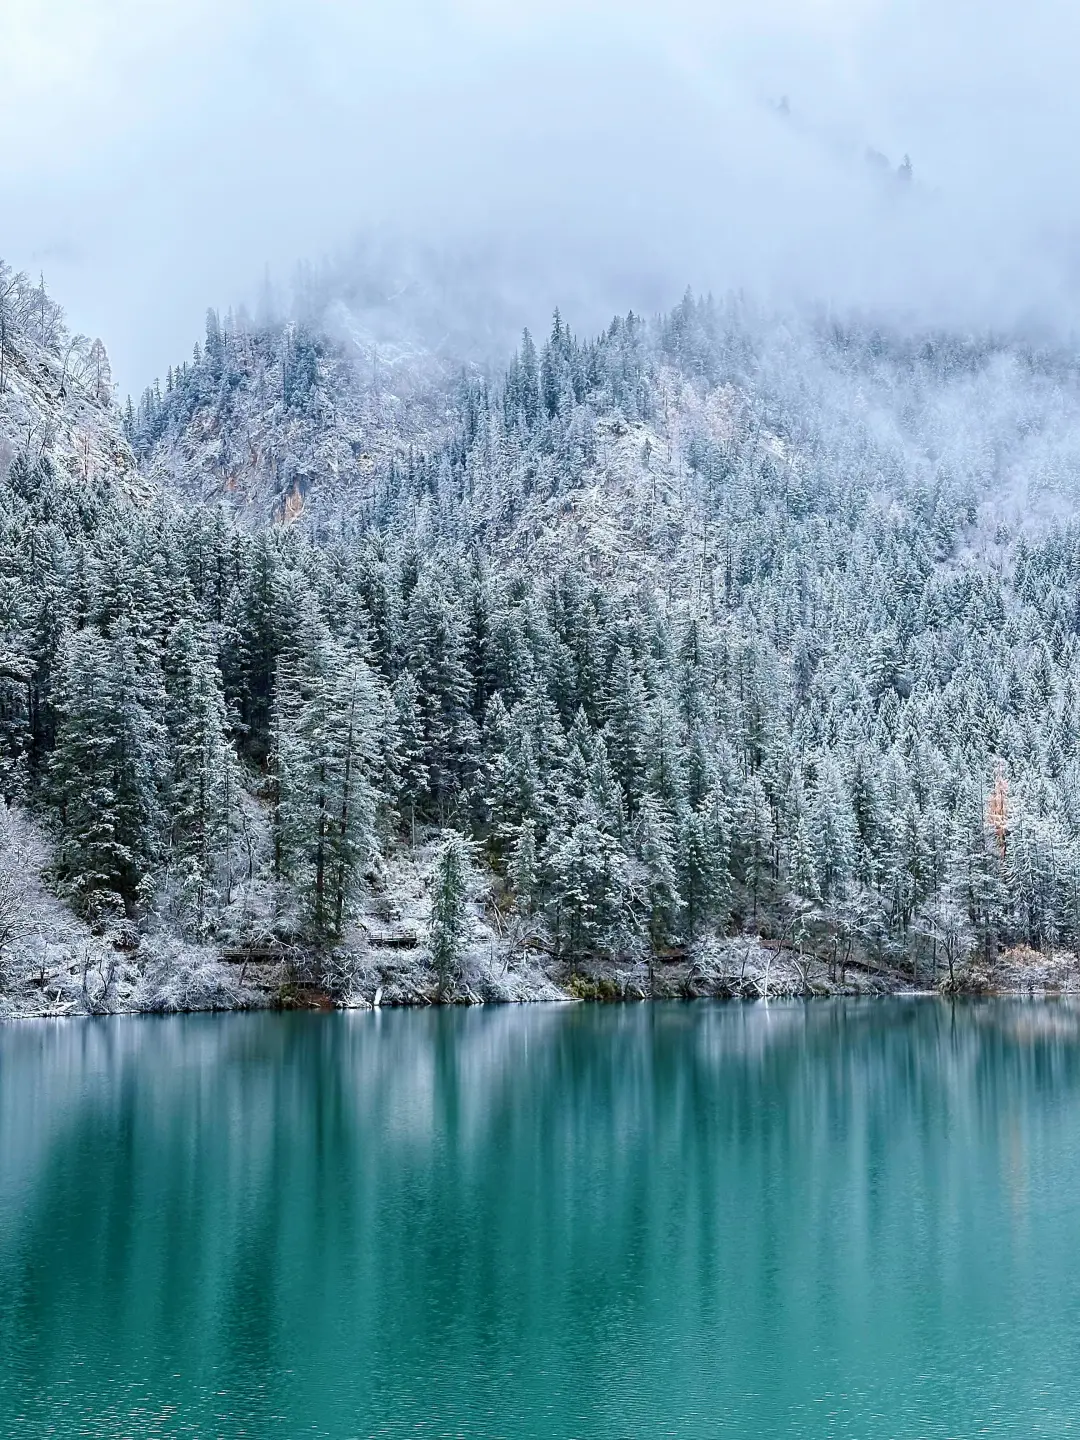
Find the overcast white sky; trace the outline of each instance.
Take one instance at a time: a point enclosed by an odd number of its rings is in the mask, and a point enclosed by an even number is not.
[[[252,291],[267,261],[278,271],[343,244],[357,228],[380,221],[439,243],[494,237],[511,254],[542,254],[626,300],[684,287],[771,286],[818,298],[901,304],[928,314],[1004,322],[1029,311],[1074,323],[1074,236],[1080,219],[1074,152],[1080,114],[1080,11],[1054,0],[513,0],[0,0],[0,255],[21,268],[44,271],[77,328],[104,336],[123,386],[136,388],[190,350],[208,303],[223,305]],[[918,185],[909,196],[875,178],[861,157],[871,144],[897,162],[910,151]],[[769,105],[788,95],[789,122]]]

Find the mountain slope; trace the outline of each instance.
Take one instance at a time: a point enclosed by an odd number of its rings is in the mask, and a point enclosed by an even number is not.
[[[353,569],[374,657],[398,698],[400,724],[418,724],[419,810],[478,828],[509,878],[527,827],[536,826],[538,883],[549,924],[558,904],[563,804],[594,806],[579,858],[600,855],[616,897],[593,894],[587,905],[617,949],[627,896],[640,935],[642,867],[654,866],[653,943],[686,939],[696,875],[684,847],[721,854],[735,915],[795,913],[886,954],[937,953],[944,931],[989,957],[995,935],[1042,945],[1074,925],[1062,878],[1080,861],[1072,786],[1076,757],[1077,622],[1071,593],[1080,403],[1076,358],[1011,339],[891,330],[688,299],[662,320],[618,319],[596,340],[580,343],[558,317],[540,349],[527,337],[501,380],[471,379],[452,394],[447,439],[382,459],[360,504],[314,475],[299,522],[313,536],[336,535],[334,565]],[[498,797],[492,777],[523,764],[536,769],[533,799]],[[433,671],[415,646],[434,623],[444,659]],[[695,815],[713,829],[695,840]]]
[[[665,318],[621,317],[584,342],[557,316],[539,348],[528,335],[499,376],[477,367],[455,377],[407,337],[388,401],[331,335],[307,321],[259,326],[209,319],[205,348],[125,420],[153,486],[132,506],[136,482],[89,488],[61,467],[16,454],[0,496],[0,646],[0,780],[5,800],[32,813],[55,849],[50,881],[86,923],[134,948],[126,994],[171,1004],[234,993],[220,968],[295,993],[448,999],[543,994],[775,993],[848,983],[977,985],[1023,974],[1051,983],[1076,973],[1080,931],[1080,530],[1073,524],[1080,389],[1074,356],[1009,339],[912,333],[688,298]],[[93,1003],[118,1003],[104,976]]]

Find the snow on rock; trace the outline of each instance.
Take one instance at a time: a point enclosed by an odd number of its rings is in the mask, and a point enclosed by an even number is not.
[[[0,260],[0,317],[3,333],[0,397],[0,474],[19,454],[33,463],[46,457],[72,480],[88,485],[116,486],[134,498],[146,498],[150,492],[146,481],[139,475],[134,454],[123,432],[120,415],[115,403],[108,358],[102,342],[68,332],[61,309],[46,295],[43,284],[35,288],[24,276],[12,274]]]

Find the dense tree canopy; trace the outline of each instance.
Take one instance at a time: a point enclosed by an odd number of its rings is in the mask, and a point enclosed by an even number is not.
[[[690,946],[703,936],[800,908],[876,953],[903,957],[917,934],[988,952],[999,943],[1080,944],[1080,815],[1077,779],[1080,527],[1056,514],[1071,493],[1079,383],[1073,359],[998,341],[889,334],[866,325],[764,320],[739,302],[686,301],[662,321],[619,318],[595,341],[579,342],[559,315],[541,346],[527,335],[501,380],[466,375],[444,396],[448,425],[426,447],[404,446],[373,470],[308,475],[294,514],[290,471],[269,511],[294,523],[240,526],[222,503],[140,498],[74,481],[42,456],[16,455],[0,495],[0,780],[5,797],[37,805],[58,833],[57,880],[83,909],[117,903],[135,916],[167,895],[185,927],[211,935],[246,865],[276,889],[278,927],[319,947],[338,941],[375,857],[435,826],[466,835],[505,885],[509,903],[564,958]],[[347,402],[330,341],[299,326],[226,328],[211,314],[204,347],[126,416],[129,437],[146,464],[210,432],[221,466],[277,374],[271,404],[285,428],[299,415],[312,436]],[[1008,514],[1019,488],[1044,518],[1019,530]],[[252,814],[268,826],[269,848],[252,858]]]

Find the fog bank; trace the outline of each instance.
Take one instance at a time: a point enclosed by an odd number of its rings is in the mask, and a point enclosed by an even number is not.
[[[122,388],[137,387],[190,350],[206,307],[252,295],[265,265],[286,276],[297,258],[343,252],[354,234],[382,228],[494,268],[518,318],[537,320],[557,297],[580,327],[599,323],[611,307],[667,305],[687,285],[887,308],[926,321],[966,325],[1074,324],[1078,200],[1065,179],[1080,101],[1071,82],[1080,18],[1054,1],[768,0],[764,3],[496,4],[494,0],[405,0],[392,6],[313,0],[302,8],[279,0],[167,0],[150,8],[131,0],[7,0],[0,63],[0,253],[19,267],[44,270],[78,327],[105,336]]]

